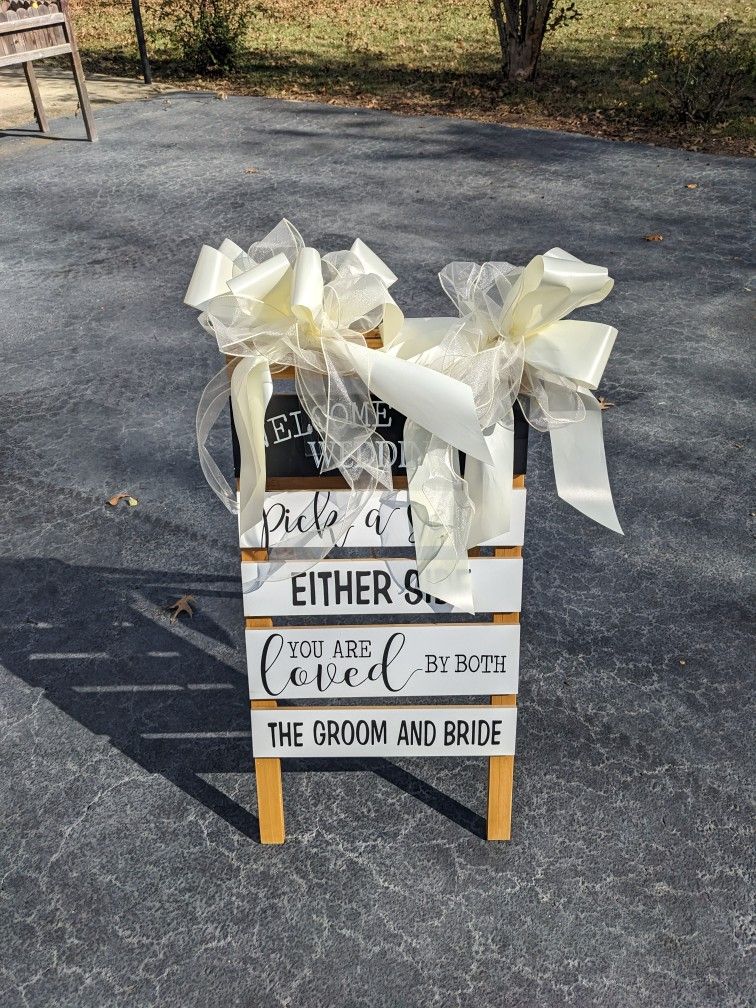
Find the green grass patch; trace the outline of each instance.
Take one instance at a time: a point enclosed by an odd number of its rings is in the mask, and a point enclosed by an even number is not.
[[[683,39],[711,27],[727,13],[716,0],[611,0],[577,0],[582,17],[546,37],[538,81],[531,85],[509,85],[503,80],[495,28],[485,0],[265,0],[250,5],[251,18],[240,60],[233,72],[205,78],[187,71],[170,39],[170,6],[150,0],[142,8],[156,80],[192,86],[209,86],[231,93],[246,93],[367,105],[403,112],[461,115],[479,119],[576,130],[588,133],[742,153],[751,151],[754,138],[753,120],[745,98],[714,128],[670,123],[627,57],[641,43],[647,30],[661,30]],[[139,66],[130,11],[127,5],[89,1],[72,4],[85,64],[89,70],[138,76]],[[746,0],[729,12],[753,31],[754,5]]]

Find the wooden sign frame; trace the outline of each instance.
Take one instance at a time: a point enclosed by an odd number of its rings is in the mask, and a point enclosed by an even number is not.
[[[286,841],[281,758],[273,756],[254,757],[260,836],[261,844],[280,844]],[[488,756],[487,841],[505,841],[511,839],[514,762],[514,755]],[[292,477],[270,476],[266,484],[266,491],[343,489],[347,486],[338,474],[316,477]],[[276,625],[274,617],[246,615],[245,631],[268,631]],[[520,612],[500,612],[487,613],[488,618],[480,622],[498,624],[520,624]],[[268,550],[257,548],[240,548],[241,563],[262,563],[268,560]],[[516,708],[516,693],[490,695],[490,707]],[[522,546],[494,546],[493,556],[500,559],[522,558]],[[250,699],[251,711],[275,710],[278,706],[277,700],[257,696]],[[410,714],[442,706],[437,703],[402,705],[401,709]],[[394,489],[406,489],[406,477],[394,474]],[[519,489],[526,487],[523,473],[514,477],[513,486]],[[294,376],[291,368],[273,375],[277,379],[289,379]],[[367,337],[368,346],[380,347],[380,337]],[[371,709],[369,700],[365,707],[341,707],[352,712]],[[470,557],[479,555],[480,550],[470,550]],[[463,624],[473,628],[479,624]],[[235,462],[238,457],[235,444]]]

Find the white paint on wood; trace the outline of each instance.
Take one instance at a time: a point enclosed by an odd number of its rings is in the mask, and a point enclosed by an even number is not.
[[[239,538],[241,548],[268,548],[285,545],[290,537],[309,536],[307,545],[314,548],[339,547],[406,548],[414,544],[406,491],[377,492],[365,495],[348,528],[341,527],[341,520],[350,507],[350,492],[341,490],[267,492],[265,496],[264,516],[259,524]],[[523,544],[526,500],[526,489],[515,489],[512,494],[511,530],[483,544],[487,546],[514,546]]]
[[[333,757],[378,756],[385,757],[514,755],[517,708],[472,706],[464,707],[432,707],[340,708],[252,710],[253,757]]]
[[[322,616],[419,614],[460,612],[458,608],[421,592],[418,586],[418,575],[413,560],[324,560],[308,567],[302,562],[267,563],[245,562],[241,564],[244,611],[247,616]],[[472,558],[470,563],[476,612],[515,612],[521,609],[522,558]]]
[[[332,626],[257,628],[246,630],[250,698],[293,700],[344,698],[468,696],[517,693],[520,625],[491,624]]]

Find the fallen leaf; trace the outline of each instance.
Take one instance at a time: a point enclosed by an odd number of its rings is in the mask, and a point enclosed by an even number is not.
[[[644,240],[649,241],[658,242],[663,240],[663,236],[659,233],[651,233],[644,235]]]
[[[258,173],[258,169],[254,167],[252,167],[244,169],[244,173],[247,174],[254,174]]]
[[[138,505],[138,499],[135,498],[131,496],[128,496],[127,500],[128,506],[133,507]]]
[[[114,507],[117,506],[120,501],[129,498],[129,494],[126,492],[119,492],[107,500],[107,504]]]
[[[603,411],[612,407],[615,405],[613,402],[608,401],[605,397],[602,396],[598,398],[598,402],[601,410]]]
[[[227,94],[223,92],[218,92],[217,95],[218,100],[227,100]]]
[[[698,183],[688,182],[690,183],[686,183],[685,187],[688,189],[694,189],[698,188]]]
[[[184,595],[173,603],[162,607],[167,611],[171,611],[171,621],[173,624],[181,613],[186,613],[190,618],[193,617],[193,611],[191,607],[190,602],[194,601],[194,596],[190,595]]]

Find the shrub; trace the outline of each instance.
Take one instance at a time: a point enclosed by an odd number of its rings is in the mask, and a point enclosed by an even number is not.
[[[201,73],[220,73],[234,68],[243,49],[246,34],[250,21],[250,12],[246,0],[166,0],[162,8],[162,18],[168,38],[172,44],[180,53],[182,60],[188,68]]]
[[[707,123],[724,118],[728,111],[739,103],[753,84],[756,64],[752,39],[743,31],[740,23],[728,17],[707,31],[688,38],[680,38],[659,34],[647,37],[643,45],[633,52],[630,60],[644,75],[641,83],[653,93],[662,109],[670,116],[684,122]]]

